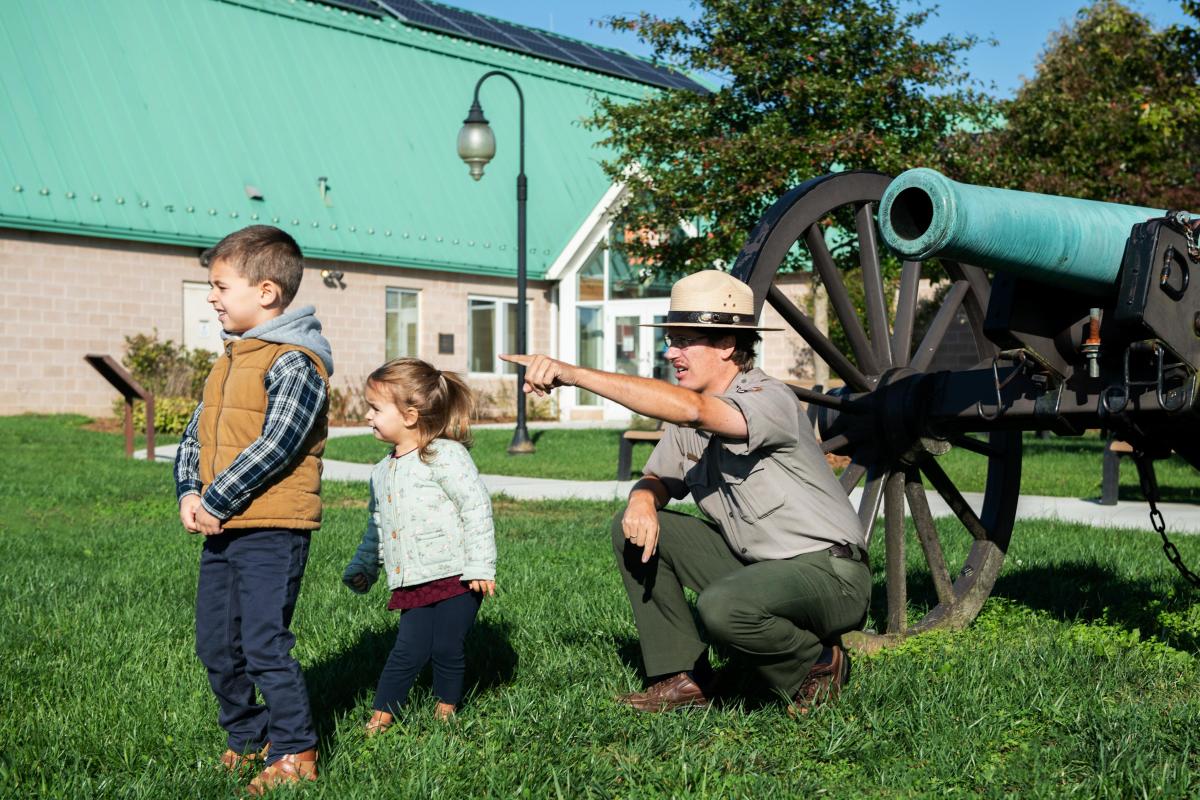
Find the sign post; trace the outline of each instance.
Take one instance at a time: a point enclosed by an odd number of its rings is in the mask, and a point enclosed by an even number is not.
[[[132,457],[134,448],[133,413],[133,401],[140,398],[145,403],[146,419],[146,446],[147,460],[153,461],[155,457],[154,436],[154,395],[146,390],[111,356],[96,354],[87,354],[84,359],[97,371],[118,391],[123,395],[125,401],[124,418],[125,446],[127,457]]]

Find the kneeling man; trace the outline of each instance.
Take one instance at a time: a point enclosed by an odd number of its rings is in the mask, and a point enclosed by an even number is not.
[[[802,408],[787,385],[752,366],[759,337],[750,287],[728,274],[712,270],[682,278],[672,289],[665,344],[678,384],[579,367],[540,355],[502,357],[526,366],[524,391],[541,395],[559,386],[577,386],[613,400],[639,414],[666,421],[663,435],[612,528],[614,548],[637,626],[649,688],[618,698],[638,710],[652,712],[709,704],[714,681],[707,653],[682,589],[698,592],[698,612],[712,641],[739,650],[755,664],[770,687],[792,701],[789,710],[805,713],[816,703],[838,694],[850,667],[839,636],[863,624],[870,595],[871,579],[860,520],[826,463]],[[665,510],[668,501],[690,494],[712,522]]]

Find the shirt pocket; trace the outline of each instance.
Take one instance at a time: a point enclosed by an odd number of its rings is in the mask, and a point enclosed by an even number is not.
[[[724,460],[722,464],[722,477],[733,509],[746,523],[756,522],[772,514],[784,505],[786,499],[782,483],[772,478],[773,471],[768,460],[762,459],[733,458]]]

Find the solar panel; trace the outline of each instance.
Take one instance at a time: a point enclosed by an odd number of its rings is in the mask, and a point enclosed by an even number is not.
[[[371,0],[321,0],[328,5],[344,8],[360,13],[378,17],[383,16],[384,12]]]
[[[380,2],[387,5],[397,16],[410,25],[489,44],[505,49],[532,55],[588,70],[660,87],[706,92],[702,86],[680,72],[639,59],[629,54],[580,42],[548,32],[522,26],[427,0],[323,0],[330,3],[358,8],[369,5],[378,14]]]

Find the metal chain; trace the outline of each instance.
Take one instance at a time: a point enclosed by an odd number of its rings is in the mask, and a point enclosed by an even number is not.
[[[1175,567],[1182,577],[1195,587],[1200,587],[1200,578],[1183,563],[1182,557],[1174,543],[1170,541],[1166,534],[1165,520],[1157,506],[1159,492],[1152,460],[1144,451],[1135,450],[1133,456],[1137,469],[1142,492],[1150,507],[1150,519],[1152,527],[1160,536],[1163,542],[1163,550],[1169,562]]]
[[[1197,220],[1185,211],[1176,211],[1172,217],[1175,223],[1180,227],[1186,238],[1188,255],[1194,261],[1200,260],[1200,247],[1197,247],[1194,237],[1193,230]]]

